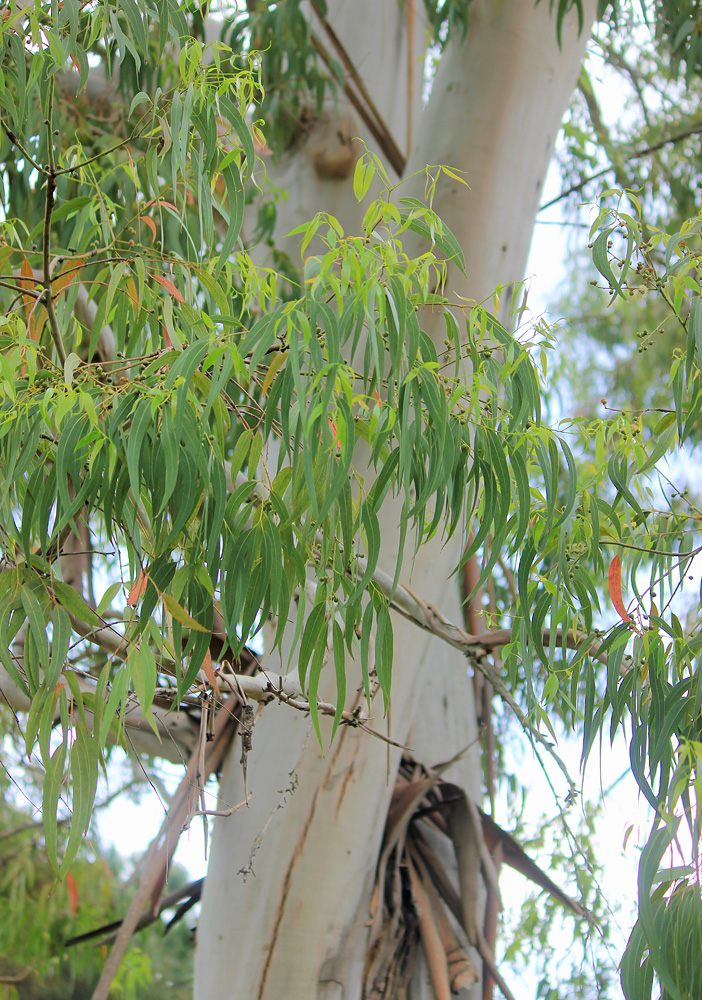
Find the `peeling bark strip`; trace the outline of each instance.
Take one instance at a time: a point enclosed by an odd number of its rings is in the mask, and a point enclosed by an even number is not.
[[[344,84],[344,93],[358,113],[372,136],[378,143],[384,155],[400,178],[403,174],[407,159],[400,151],[390,131],[344,46],[339,37],[323,14],[317,2],[311,0],[311,5],[322,24],[344,67],[358,92],[358,96],[348,82]],[[313,44],[327,66],[332,70],[332,61],[329,54],[317,36],[313,32],[312,37]],[[408,13],[408,51],[411,51],[412,37],[412,9]],[[411,82],[412,76],[411,70],[408,74]],[[408,128],[410,119],[408,115]]]

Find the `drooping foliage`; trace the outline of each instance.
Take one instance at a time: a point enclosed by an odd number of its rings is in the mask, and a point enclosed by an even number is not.
[[[673,358],[669,412],[568,421],[556,432],[541,421],[544,345],[515,336],[483,308],[464,309],[445,294],[446,267],[462,267],[462,252],[444,221],[390,180],[379,159],[367,152],[355,168],[354,193],[369,204],[359,233],[345,233],[335,218],[322,214],[301,228],[298,280],[265,267],[241,234],[246,207],[265,197],[264,143],[285,145],[286,119],[298,124],[306,98],[277,88],[255,25],[285,15],[301,79],[317,87],[305,51],[295,51],[297,5],[262,5],[260,22],[235,19],[215,42],[203,42],[200,10],[173,1],[65,2],[14,8],[0,23],[2,209],[0,367],[0,657],[6,676],[27,704],[25,750],[43,761],[45,844],[53,870],[64,876],[76,857],[91,816],[98,774],[109,743],[125,740],[124,716],[136,701],[156,729],[156,709],[193,703],[206,684],[217,685],[210,639],[222,621],[230,660],[270,621],[269,649],[281,646],[290,628],[297,673],[320,739],[317,694],[322,671],[334,671],[337,696],[332,739],[352,683],[391,698],[393,649],[391,598],[417,547],[436,534],[466,533],[466,558],[479,554],[482,586],[498,571],[511,581],[496,617],[512,624],[503,655],[505,689],[531,735],[552,732],[551,714],[584,735],[584,760],[598,735],[624,726],[630,738],[632,770],[656,817],[640,880],[640,916],[627,969],[639,986],[655,973],[674,997],[683,994],[667,951],[653,940],[663,912],[652,888],[680,808],[696,844],[700,703],[697,640],[669,609],[695,556],[699,512],[693,501],[659,488],[655,464],[696,435],[700,409],[699,220],[670,237],[626,215],[603,212],[593,228],[594,261],[613,293],[624,297],[633,280],[662,296],[685,335],[685,352]],[[66,576],[66,544],[84,527],[102,567],[99,600]],[[402,537],[396,562],[383,564],[378,516],[383,504],[395,504]],[[438,347],[424,331],[427,310],[444,312],[447,340]],[[599,615],[606,592],[621,621],[605,633]],[[409,258],[402,247],[408,230],[425,238],[426,252]],[[59,851],[58,821],[71,810],[71,832]],[[260,107],[275,125],[259,124]]]
[[[398,516],[418,544],[444,524],[455,531],[466,509],[480,511],[479,545],[488,532],[518,548],[530,528],[529,464],[535,451],[551,479],[557,475],[558,447],[538,425],[538,384],[526,350],[485,313],[474,311],[466,325],[447,314],[450,347],[441,359],[419,324],[419,307],[443,300],[429,289],[442,281],[433,253],[408,261],[400,248],[403,229],[417,228],[460,263],[460,250],[442,223],[419,203],[397,198],[379,163],[369,157],[356,172],[360,198],[378,170],[387,196],[370,205],[361,235],[347,237],[333,218],[317,218],[305,232],[301,250],[320,231],[328,250],[307,260],[300,295],[280,302],[277,275],[255,266],[238,239],[247,185],[256,163],[254,140],[244,119],[256,87],[252,69],[226,66],[216,45],[204,61],[202,44],[188,35],[185,11],[157,7],[158,21],[144,8],[70,10],[51,16],[16,17],[5,24],[4,158],[7,163],[3,351],[3,664],[31,702],[26,749],[38,739],[47,774],[45,807],[51,856],[58,794],[67,767],[74,777],[72,857],[88,821],[100,755],[133,690],[148,715],[159,672],[171,676],[177,700],[189,693],[208,652],[216,601],[234,657],[270,616],[277,622],[276,644],[290,615],[297,615],[300,678],[315,714],[315,688],[331,642],[342,710],[345,650],[356,651],[368,687],[368,634],[377,625],[375,672],[388,700],[393,638],[386,598],[372,583],[380,546],[376,512],[391,491],[400,495]],[[95,690],[84,694],[69,660],[84,655],[73,639],[104,622],[60,576],[60,547],[80,517],[87,518],[129,584],[129,620],[116,629],[122,640],[116,656],[101,667]],[[63,70],[67,59],[87,72],[89,52],[100,48],[109,23],[113,64],[130,58],[137,72],[159,58],[164,82],[178,80],[171,93],[138,91],[121,110],[115,136],[93,128],[91,149],[70,140],[75,104],[61,98],[61,88],[83,85]],[[370,472],[351,466],[358,440],[368,444]],[[543,508],[546,521],[557,522],[553,492]],[[26,627],[21,663],[9,649]],[[63,741],[51,739],[57,711],[62,719]],[[575,506],[576,484],[571,478],[566,514]],[[317,579],[312,599],[304,588],[310,571]]]

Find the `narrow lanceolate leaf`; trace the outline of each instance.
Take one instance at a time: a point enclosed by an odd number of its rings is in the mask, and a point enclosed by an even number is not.
[[[204,626],[193,618],[178,602],[172,595],[164,592],[161,596],[168,611],[174,618],[183,624],[196,631],[203,632],[209,631]]]
[[[127,665],[130,671],[131,680],[143,714],[147,715],[153,701],[157,679],[157,670],[153,652],[147,642],[143,642],[138,648],[133,646],[130,651],[127,661]]]
[[[91,627],[98,628],[102,625],[101,619],[90,607],[79,593],[71,586],[61,581],[53,580],[51,584],[51,588],[57,601],[69,612]]]
[[[337,700],[331,738],[332,743],[345,706],[346,692],[345,649],[343,632],[336,619],[333,623],[333,651],[336,676],[336,694]]]
[[[55,607],[52,616],[52,628],[50,668],[46,674],[46,685],[49,690],[53,690],[58,680],[66,660],[72,633],[71,623],[68,613],[61,607]]]
[[[263,395],[267,395],[274,380],[278,372],[286,360],[288,352],[285,351],[275,354],[267,372],[261,387],[261,391]]]
[[[69,837],[60,870],[65,873],[75,859],[81,846],[91,820],[98,777],[98,753],[97,740],[85,724],[81,723],[77,726],[76,735],[70,754],[70,759],[72,786],[72,812]]]
[[[45,772],[42,803],[42,809],[46,850],[49,861],[57,874],[59,870],[57,841],[58,837],[58,818],[57,813],[63,781],[66,756],[66,745],[62,742],[48,760],[44,760]]]
[[[612,291],[616,294],[622,295],[621,284],[615,275],[610,264],[608,252],[608,243],[612,234],[612,229],[604,229],[594,242],[593,251],[593,261],[598,270],[606,280]]]
[[[631,617],[623,603],[622,596],[621,563],[619,553],[612,559],[608,573],[608,583],[610,596],[613,604],[623,621],[630,621]]]
[[[326,628],[326,605],[323,601],[316,604],[311,611],[304,628],[301,640],[298,665],[300,683],[304,691],[307,687],[307,667],[320,635]]]
[[[184,302],[185,300],[182,294],[171,280],[160,274],[153,274],[153,278],[157,282],[171,295],[179,302]]]
[[[49,647],[46,632],[46,622],[38,600],[34,592],[27,587],[23,587],[21,593],[21,599],[29,624],[31,637],[36,647],[42,669],[46,673],[49,669],[50,660]]]

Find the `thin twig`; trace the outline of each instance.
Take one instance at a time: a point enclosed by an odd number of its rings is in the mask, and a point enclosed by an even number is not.
[[[0,121],[3,130],[12,143],[19,149],[25,159],[41,174],[46,174],[46,168],[36,161],[16,136],[9,128],[4,121]]]
[[[143,130],[139,131],[136,128],[127,139],[123,139],[102,151],[84,160],[69,167],[58,168],[54,172],[54,176],[58,176],[72,173],[78,171],[92,163],[128,145],[143,135]]]
[[[373,579],[390,602],[392,608],[430,632],[463,652],[492,685],[495,690],[517,718],[524,730],[547,751],[564,775],[569,786],[569,796],[576,793],[575,785],[564,762],[555,750],[551,741],[546,738],[526,716],[496,670],[487,660],[486,656],[490,648],[507,644],[512,638],[508,629],[476,636],[468,635],[463,629],[451,623],[436,609],[406,588],[399,586],[393,590],[391,577],[376,568]],[[365,560],[359,559],[360,571]]]
[[[43,236],[43,268],[42,283],[44,288],[43,303],[46,309],[51,333],[60,362],[64,366],[66,359],[66,354],[59,328],[53,301],[51,277],[51,221],[55,203],[56,175],[54,159],[52,125],[53,113],[54,78],[52,75],[49,86],[48,109],[46,123],[49,166],[45,172],[46,176],[46,194]]]
[[[201,810],[193,813],[193,817],[201,816],[206,817],[212,816],[215,817],[228,818],[241,808],[248,805],[251,799],[251,794],[248,794],[243,801],[227,809],[221,810]]]
[[[631,160],[641,158],[657,151],[670,144],[675,144],[691,136],[702,132],[702,124],[698,124],[683,131],[658,142],[635,151],[627,157]],[[585,179],[562,192],[557,196],[539,207],[538,212],[541,212],[583,189],[586,185],[615,169],[613,163],[590,175]]]
[[[29,288],[20,287],[10,282],[0,279],[0,286],[4,287],[15,292],[19,296],[28,295],[37,300],[41,300],[44,295],[43,289],[41,293]]]
[[[410,748],[373,729],[354,712],[343,711],[339,722],[352,728],[359,728],[371,735],[392,746],[410,753],[413,752]],[[310,712],[310,705],[308,701],[300,701],[282,691],[270,683],[266,689],[280,701],[299,711]],[[332,717],[336,716],[336,708],[333,704],[317,701],[317,709],[319,713]]]

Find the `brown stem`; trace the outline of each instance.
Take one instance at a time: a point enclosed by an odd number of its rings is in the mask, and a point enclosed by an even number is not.
[[[152,842],[144,862],[140,883],[118,932],[91,1000],[107,1000],[113,980],[133,934],[155,891],[163,883],[169,862],[177,845],[181,830],[188,817],[192,786],[200,766],[198,747],[190,758],[186,772],[172,799],[167,815],[157,836]],[[233,716],[232,711],[239,703],[237,696],[233,694],[218,710],[214,723],[214,739],[206,747],[203,779],[219,767],[231,740]]]
[[[344,84],[344,92],[399,177],[403,175],[406,159],[399,149],[383,120],[345,49],[331,27],[322,16],[314,0],[312,5],[316,10],[344,65],[366,103],[361,100],[346,80]],[[318,53],[327,66],[331,71],[331,55],[315,33],[311,31],[311,40]]]
[[[46,169],[34,159],[28,151],[12,131],[4,122],[0,122],[5,133],[9,139],[20,151],[25,160],[31,164],[38,172],[44,174],[46,173]]]

